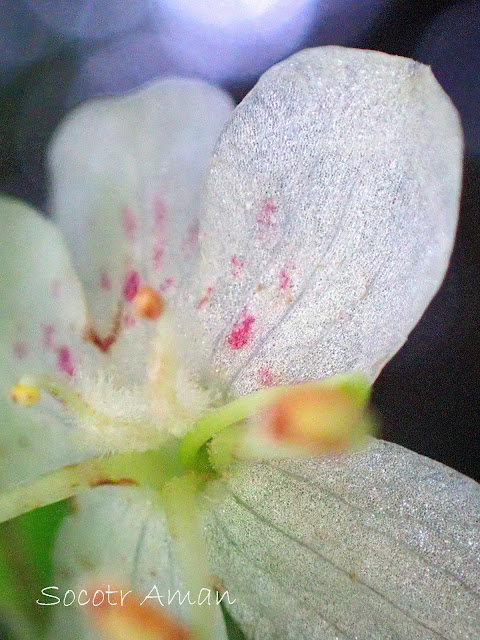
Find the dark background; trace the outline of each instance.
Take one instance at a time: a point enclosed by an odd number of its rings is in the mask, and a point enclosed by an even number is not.
[[[465,128],[467,148],[460,224],[453,259],[443,287],[399,354],[388,364],[375,385],[374,401],[383,417],[383,437],[441,461],[480,481],[480,234],[479,229],[480,197],[480,3],[464,2],[459,10],[453,8],[456,3],[448,0],[394,0],[386,3],[375,23],[351,43],[357,46],[413,57],[431,64],[435,73],[460,110]],[[22,6],[21,0],[2,0],[0,27],[18,47],[18,64],[2,68],[0,59],[0,190],[22,198],[41,208],[45,205],[46,187],[44,164],[45,147],[57,123],[74,104],[92,95],[120,92],[139,85],[149,79],[173,71],[172,60],[146,52],[128,56],[138,34],[136,29],[101,39],[68,39],[46,33]],[[321,27],[319,23],[307,39],[310,46],[323,44]],[[84,74],[97,60],[101,61],[96,85]],[[250,85],[229,86],[237,100],[242,98]],[[430,29],[431,22],[446,10],[451,10]]]

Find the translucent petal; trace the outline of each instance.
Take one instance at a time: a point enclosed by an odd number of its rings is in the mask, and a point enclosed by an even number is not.
[[[193,284],[188,306],[183,311],[183,322],[195,318],[188,330],[188,353],[192,353],[193,331],[198,327],[197,350],[202,356],[193,366],[209,363],[235,393],[240,395],[260,385],[320,378],[344,371],[359,370],[374,379],[387,360],[400,348],[442,281],[454,239],[460,186],[462,145],[457,113],[428,68],[416,62],[376,52],[329,47],[302,51],[268,71],[234,113],[216,148],[207,183],[201,231],[203,261],[201,275]]]
[[[167,293],[178,285],[182,270],[188,271],[195,256],[197,229],[196,209],[205,168],[218,135],[232,108],[231,100],[224,92],[199,81],[183,79],[165,79],[123,97],[97,100],[80,106],[62,125],[54,139],[50,154],[53,186],[52,205],[55,216],[73,251],[74,262],[85,285],[87,298],[97,332],[103,337],[111,330],[118,313],[124,309],[123,321],[130,323],[129,304],[139,284],[146,283]]]
[[[63,598],[63,593],[70,588],[77,591],[95,584],[125,585],[128,589],[132,589],[141,597],[152,596],[145,601],[158,606],[157,593],[162,597],[161,604],[173,615],[188,620],[188,603],[181,606],[175,591],[179,590],[182,598],[185,594],[178,576],[178,570],[164,516],[160,509],[154,507],[149,495],[135,489],[107,487],[102,487],[77,498],[74,507],[74,513],[65,520],[59,535],[55,560],[57,568],[54,584],[59,587],[58,597]],[[69,636],[84,639],[96,638],[81,607],[75,605],[69,608],[61,606],[55,607],[55,616],[48,640],[59,640]],[[219,627],[216,637],[220,640],[226,639],[222,616],[219,616]],[[169,603],[169,589],[171,598]]]
[[[480,486],[457,472],[396,445],[377,441],[367,450],[341,461],[325,460],[294,460],[246,465],[228,480],[228,494],[210,506],[207,534],[211,552],[211,561],[220,581],[236,601],[229,609],[249,638],[261,640],[361,639],[472,640],[480,638]]]
[[[78,346],[78,337],[84,327],[86,315],[83,295],[80,284],[71,266],[67,252],[54,226],[24,204],[11,198],[1,197],[0,202],[0,398],[0,413],[2,426],[0,435],[1,483],[23,480],[71,461],[67,430],[59,418],[59,404],[47,398],[30,408],[14,405],[9,396],[9,389],[23,374],[44,372],[69,377],[81,361],[82,353]]]

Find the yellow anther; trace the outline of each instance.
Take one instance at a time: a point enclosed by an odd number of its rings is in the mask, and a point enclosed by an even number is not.
[[[23,406],[29,407],[40,401],[41,397],[39,390],[35,385],[27,384],[20,384],[13,385],[10,390],[10,396],[13,401]]]
[[[288,391],[275,401],[265,415],[264,427],[268,437],[276,442],[293,445],[317,453],[346,453],[357,445],[360,437],[366,436],[369,430],[369,422],[366,418],[365,404],[343,389],[313,385],[303,385]]]
[[[133,308],[135,313],[138,317],[151,319],[152,320],[157,320],[163,312],[165,308],[165,304],[164,300],[160,294],[152,288],[147,286],[139,288],[139,289],[132,301]]]

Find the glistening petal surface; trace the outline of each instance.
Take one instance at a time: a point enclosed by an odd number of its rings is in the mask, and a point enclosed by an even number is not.
[[[0,202],[0,301],[0,412],[2,425],[0,439],[2,482],[17,482],[72,460],[68,442],[68,431],[66,425],[62,425],[59,404],[46,397],[39,404],[27,409],[14,404],[9,397],[9,389],[24,374],[46,373],[68,378],[81,361],[82,351],[78,339],[85,323],[86,313],[83,292],[71,265],[67,251],[55,227],[29,207],[11,198],[1,197]]]
[[[314,379],[356,369],[374,379],[387,360],[400,348],[442,282],[454,239],[461,177],[462,138],[457,113],[428,68],[414,61],[377,52],[327,47],[302,51],[269,70],[239,106],[220,137],[209,173],[201,223],[202,269],[198,286],[195,280],[183,318],[195,317],[199,358],[195,365],[208,374],[210,365],[237,396],[264,384]],[[191,355],[193,328],[188,328],[188,350]]]
[[[211,552],[211,563],[224,586],[237,601],[230,609],[249,639],[264,640],[358,639],[475,640],[480,637],[480,486],[466,477],[440,464],[395,445],[378,441],[367,450],[339,462],[331,460],[292,460],[246,465],[227,480],[228,494],[209,504],[207,535]]]
[[[165,293],[177,287],[182,274],[189,271],[196,255],[198,229],[197,210],[199,195],[206,167],[216,140],[232,108],[231,100],[227,94],[200,81],[172,78],[157,81],[142,89],[122,97],[96,100],[81,106],[62,124],[53,141],[50,156],[52,176],[52,206],[55,217],[72,250],[74,263],[86,288],[87,299],[95,330],[103,337],[110,332],[119,313],[124,312],[122,321],[130,322],[129,305],[139,286],[145,283]]]
[[[165,611],[178,618],[189,619],[188,600],[180,607],[178,595],[182,598],[187,595],[178,576],[178,569],[165,517],[149,494],[136,489],[109,487],[101,487],[79,497],[75,503],[75,512],[64,521],[57,543],[55,561],[57,569],[55,578],[61,594],[68,588],[85,588],[93,584],[106,583],[123,585],[144,597],[151,593],[151,598],[145,601],[155,605],[164,604]],[[82,608],[76,605],[69,608],[57,607],[48,640],[58,640],[68,637],[77,637],[83,640],[97,638]],[[226,640],[223,616],[218,615],[217,640]],[[191,594],[192,599],[196,600],[199,594]],[[160,602],[156,598],[157,593],[163,598]]]

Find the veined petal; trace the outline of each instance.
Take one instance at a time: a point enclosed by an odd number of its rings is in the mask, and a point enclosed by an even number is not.
[[[57,542],[55,562],[58,569],[54,584],[59,586],[58,598],[68,589],[79,590],[100,582],[126,586],[144,598],[149,595],[145,602],[156,605],[165,606],[165,610],[178,619],[189,620],[189,607],[187,595],[178,576],[178,567],[165,517],[155,504],[148,492],[128,488],[102,487],[85,495],[79,496],[74,503],[74,513],[64,521]],[[58,640],[68,637],[77,637],[85,640],[96,637],[83,608],[76,604],[70,608],[61,606],[55,608],[55,616],[48,640]],[[226,640],[223,618],[219,608],[217,636],[218,640]],[[191,600],[198,599],[198,594],[191,594]]]
[[[103,339],[110,333],[123,309],[123,322],[132,323],[132,311],[129,306],[139,287],[144,284],[167,294],[178,285],[183,274],[189,271],[196,255],[198,229],[197,204],[206,166],[216,140],[232,108],[232,103],[227,94],[200,81],[174,78],[161,80],[126,96],[92,101],[77,108],[58,130],[50,151],[53,191],[51,204],[56,220],[72,248],[74,263],[86,288],[87,299],[96,332]]]
[[[47,398],[37,405],[28,409],[15,405],[9,397],[9,390],[23,374],[44,372],[69,377],[80,362],[82,353],[78,348],[78,338],[85,324],[86,312],[82,289],[70,263],[68,254],[55,227],[29,207],[11,198],[1,197],[0,202],[0,301],[0,410],[1,422],[0,445],[2,482],[14,483],[73,461],[73,453],[69,448],[67,428],[61,422],[58,404]]]
[[[209,503],[207,535],[212,564],[220,581],[236,601],[229,609],[249,638],[261,640],[360,639],[472,640],[480,638],[480,486],[466,477],[440,464],[395,445],[378,441],[367,450],[342,460],[295,460],[244,465],[235,476],[229,477],[227,495]]]
[[[211,366],[237,396],[260,386],[319,378],[351,370],[362,371],[373,380],[387,360],[399,349],[443,280],[454,238],[461,178],[462,137],[456,110],[427,67],[413,61],[377,52],[327,47],[302,51],[269,70],[237,109],[221,136],[213,158],[206,189],[201,230],[203,260],[199,286],[194,283],[188,309],[183,310],[183,323],[194,317],[201,359],[194,365],[204,369]],[[188,328],[188,351],[192,354],[194,328]]]

